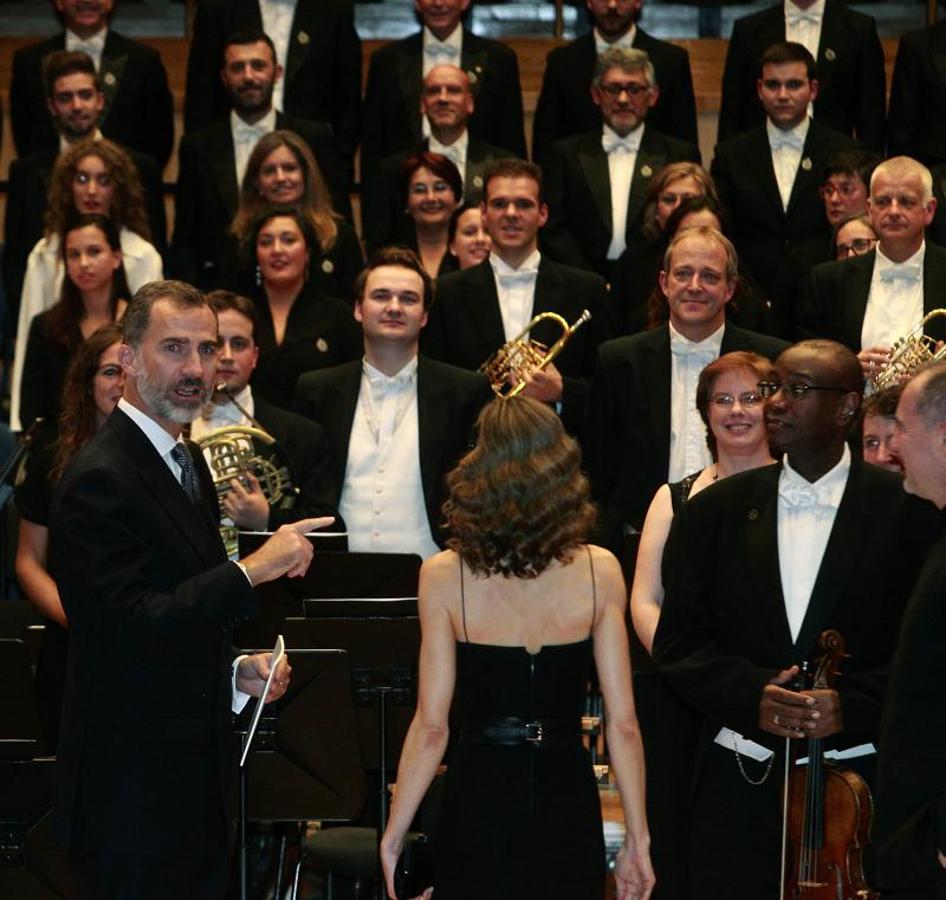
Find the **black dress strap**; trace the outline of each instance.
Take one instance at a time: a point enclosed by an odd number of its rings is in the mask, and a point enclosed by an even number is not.
[[[464,636],[464,640],[469,644],[469,638],[467,628],[465,606],[464,575],[463,577],[463,563],[462,558],[458,554],[460,583],[461,601],[461,612]]]
[[[591,627],[589,633],[589,637],[593,632],[596,616],[596,581],[592,553],[589,545],[586,545],[590,567],[593,605],[591,623]]]
[[[670,492],[672,508],[674,516],[687,500],[692,489],[693,485],[699,476],[700,470],[686,476],[679,481],[668,484]]]

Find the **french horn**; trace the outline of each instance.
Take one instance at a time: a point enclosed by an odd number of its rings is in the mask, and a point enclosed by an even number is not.
[[[586,308],[571,326],[561,315],[549,311],[538,314],[531,321],[517,336],[506,343],[478,368],[486,375],[496,396],[504,400],[517,395],[526,387],[525,374],[543,369],[559,354],[575,331],[591,319],[591,312]],[[547,319],[554,321],[561,329],[561,335],[551,347],[547,347],[539,342],[526,339],[526,335],[540,322]]]
[[[879,391],[892,386],[913,375],[925,365],[946,358],[946,346],[937,350],[937,340],[925,334],[926,325],[933,319],[946,316],[946,308],[937,308],[925,315],[920,325],[904,336],[895,341],[885,361],[871,379],[875,389]]]

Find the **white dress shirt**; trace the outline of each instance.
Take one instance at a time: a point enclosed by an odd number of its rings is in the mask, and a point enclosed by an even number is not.
[[[511,340],[519,335],[532,319],[533,313],[535,287],[541,255],[537,249],[517,268],[512,268],[495,254],[490,254],[488,258],[493,272],[504,330],[505,342]],[[523,336],[528,340],[528,335]]]
[[[779,129],[767,118],[766,127],[774,171],[784,209],[788,208],[790,198],[797,172],[802,159],[806,139],[811,119],[807,117],[792,129]]]
[[[107,25],[94,35],[86,39],[81,38],[69,29],[65,30],[65,50],[71,52],[84,52],[92,58],[96,71],[100,71],[101,59],[108,32]]]
[[[442,154],[452,161],[458,169],[461,179],[461,183],[465,183],[466,166],[468,150],[469,136],[468,130],[464,129],[463,133],[452,144],[446,145],[442,144],[431,134],[428,140],[428,148],[430,152]]]
[[[397,375],[388,376],[364,360],[361,384],[350,436],[344,482],[338,508],[348,527],[349,550],[356,552],[384,552],[417,553],[424,559],[440,551],[432,536],[424,498],[420,467],[417,398],[417,360],[415,356]]]
[[[438,65],[451,65],[462,68],[463,25],[458,24],[453,31],[445,40],[441,41],[424,25],[422,32],[422,77],[426,78],[427,74]],[[430,125],[425,115],[421,119],[422,134],[424,138],[430,138],[431,134]]]
[[[696,390],[700,372],[707,365],[719,357],[725,327],[725,322],[711,335],[699,342],[691,341],[681,334],[670,323],[671,361],[671,413],[669,481],[674,483],[689,474],[703,469],[713,461],[706,443],[706,431],[696,407]]]
[[[240,406],[252,417],[255,412],[254,403],[251,386],[247,385],[234,396],[236,403],[229,400],[223,403],[210,402],[205,405],[200,416],[191,423],[190,430],[190,439],[198,443],[207,433],[218,429],[235,426],[250,426],[254,424],[241,411]]]
[[[62,154],[69,150],[74,145],[64,135],[60,134],[59,137],[59,153]],[[104,139],[104,135],[97,127],[88,138],[92,140],[97,141]]]
[[[903,263],[895,263],[885,256],[878,245],[876,251],[871,283],[861,333],[861,348],[892,345],[895,340],[905,335],[921,324],[924,307],[923,268],[925,257],[925,240],[916,252]]]
[[[297,0],[258,0],[264,33],[271,38],[275,47],[277,62],[285,72]],[[278,78],[274,84],[272,102],[276,110],[283,111],[285,78]]]
[[[628,204],[637,157],[645,126],[642,122],[636,129],[622,137],[607,125],[603,125],[602,146],[608,158],[610,192],[612,219],[612,231],[611,240],[607,253],[607,259],[616,260],[626,249],[626,235]]]
[[[802,9],[789,0],[784,3],[784,10],[786,41],[802,44],[811,54],[814,59],[818,59],[821,33],[825,4],[825,0],[817,0],[806,9]]]
[[[636,35],[636,24],[632,24],[629,30],[619,38],[612,42],[607,41],[600,33],[597,28],[593,28],[593,33],[596,51],[596,55],[600,55],[607,50],[612,48],[629,49],[633,48],[633,42]]]
[[[234,147],[235,169],[238,188],[242,183],[249,157],[257,142],[263,137],[276,129],[276,109],[272,107],[261,119],[252,124],[245,122],[235,111],[231,110],[230,117],[230,129]]]

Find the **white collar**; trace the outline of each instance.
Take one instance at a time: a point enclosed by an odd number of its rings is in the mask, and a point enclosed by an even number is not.
[[[810,117],[806,115],[797,125],[789,129],[782,129],[775,125],[770,119],[766,118],[766,127],[770,145],[771,147],[773,140],[782,136],[790,134],[795,136],[802,148],[804,147],[811,121]]]
[[[879,242],[876,246],[875,261],[875,266],[874,271],[878,273],[887,270],[895,270],[899,267],[903,266],[914,265],[922,272],[925,256],[925,238],[916,252],[907,259],[900,263],[895,262],[885,255],[882,250]]]
[[[389,375],[383,372],[369,362],[367,358],[363,358],[363,373],[372,385],[401,384],[407,384],[416,381],[418,361],[415,354],[395,375]]]
[[[817,0],[805,9],[803,9],[790,0],[785,0],[784,7],[784,13],[787,18],[790,14],[810,16],[809,17],[823,19],[825,8],[825,0]]]
[[[108,32],[108,27],[106,24],[100,31],[88,38],[83,39],[69,29],[65,29],[65,49],[71,51],[78,50],[82,52],[86,52],[86,47],[99,57],[103,51]]]
[[[180,441],[171,435],[150,416],[133,405],[123,397],[118,400],[118,406],[141,430],[162,458],[168,457],[171,451]]]
[[[598,55],[611,48],[631,49],[637,32],[636,24],[632,24],[626,33],[612,42],[607,41],[600,33],[596,27],[593,29],[593,33],[596,49]]]
[[[537,270],[539,266],[541,258],[541,252],[537,249],[518,266],[514,268],[501,259],[497,254],[491,252],[488,257],[489,263],[492,267],[495,275],[512,275],[529,270]]]
[[[721,345],[725,329],[725,320],[716,331],[700,341],[693,341],[681,333],[673,326],[672,322],[668,322],[670,334],[671,345],[686,348],[687,352],[698,352],[704,350],[714,350],[718,353]]]
[[[244,388],[235,395],[232,403],[229,398],[223,403],[217,403],[211,400],[204,408],[201,417],[206,424],[241,424],[246,420],[241,408],[247,411],[251,417],[255,414],[253,397],[251,388],[248,383]]]
[[[432,133],[428,141],[428,148],[430,152],[440,153],[449,157],[453,155],[465,161],[467,156],[469,139],[469,132],[465,127],[463,133],[451,144],[443,144]]]
[[[607,124],[602,125],[603,133],[603,140],[607,140],[610,136],[612,143],[623,143],[632,148],[635,153],[639,151],[640,145],[644,132],[645,122],[641,121],[638,126],[622,137]]]
[[[425,50],[429,47],[449,47],[455,49],[458,67],[462,48],[463,27],[462,22],[457,24],[453,32],[443,41],[439,40],[430,30],[425,24],[423,31],[422,45]]]
[[[791,467],[787,453],[782,458],[782,469],[779,480],[780,488],[793,485],[813,490],[823,496],[830,497],[830,505],[838,508],[847,482],[851,464],[851,454],[849,446],[845,443],[842,454],[838,462],[827,472],[814,482],[810,482]]]
[[[230,116],[230,120],[231,134],[235,133],[238,129],[255,132],[261,135],[268,134],[276,129],[276,122],[277,112],[275,108],[271,106],[268,112],[261,118],[257,122],[250,124],[240,117],[236,111],[231,109]]]

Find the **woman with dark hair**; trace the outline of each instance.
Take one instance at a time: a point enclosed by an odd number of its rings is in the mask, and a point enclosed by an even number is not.
[[[311,221],[295,206],[269,208],[259,216],[249,232],[256,264],[255,286],[251,294],[260,316],[256,337],[261,353],[251,381],[255,392],[277,406],[287,407],[291,402],[299,375],[307,371],[333,366],[362,356],[361,336],[350,305],[322,291],[318,281],[311,280],[312,250],[318,243]]]
[[[29,254],[21,293],[12,377],[15,383],[20,381],[30,323],[34,316],[50,308],[60,294],[65,271],[61,241],[63,233],[79,215],[96,214],[110,218],[117,228],[125,271],[131,294],[145,283],[163,278],[162,260],[152,241],[141,182],[133,162],[124,150],[110,141],[88,139],[70,147],[57,158],[49,183],[44,235]],[[15,392],[11,414],[11,427],[20,431],[21,420]]]
[[[78,349],[67,371],[63,388],[63,411],[58,424],[51,420],[44,423],[35,436],[26,464],[25,480],[16,489],[15,502],[21,517],[15,564],[16,577],[25,595],[46,621],[37,667],[36,680],[42,722],[48,752],[55,753],[64,683],[68,625],[55,583],[46,568],[49,511],[53,490],[68,463],[91,438],[108,416],[122,394],[124,375],[118,358],[123,334],[119,325],[107,324],[98,329]]]
[[[456,209],[450,218],[448,228],[448,248],[456,270],[462,270],[478,264],[487,258],[491,249],[491,237],[486,228],[485,221],[480,206],[463,204]],[[447,259],[441,266],[441,270],[447,269]]]
[[[614,869],[620,898],[648,898],[653,885],[644,799],[642,750],[634,707],[626,632],[624,585],[619,564],[609,552],[585,543],[595,518],[576,443],[565,434],[558,416],[544,404],[521,397],[488,403],[478,419],[478,443],[447,478],[451,496],[443,508],[451,534],[450,549],[427,560],[421,570],[419,596],[422,636],[418,706],[402,750],[396,796],[380,849],[389,893],[393,897],[393,870],[411,822],[447,748],[449,711],[456,688],[461,728],[448,770],[434,844],[434,896],[439,900],[491,897],[598,900],[605,895],[605,854],[598,794],[589,757],[579,734],[590,662],[595,662],[605,703],[609,760],[621,794],[627,832]]]
[[[70,360],[84,340],[99,328],[120,318],[131,295],[125,273],[119,233],[113,221],[99,214],[83,214],[64,233],[62,252],[66,274],[58,301],[49,309],[35,316],[30,324],[20,379],[14,374],[12,388],[21,421],[28,425],[41,416],[54,421],[58,416],[65,373]]]
[[[418,253],[426,272],[434,278],[451,270],[453,259],[448,252],[449,242],[449,223],[452,215],[462,200],[463,192],[462,178],[455,164],[444,155],[424,151],[407,157],[401,166],[401,182],[406,212],[412,223],[412,233],[405,244]]]
[[[309,224],[314,239],[309,246],[309,266],[313,284],[329,295],[353,302],[354,283],[364,264],[362,248],[353,228],[333,207],[332,198],[317,162],[306,142],[292,131],[278,130],[266,135],[258,141],[250,155],[241,186],[239,206],[230,230],[237,243],[223,261],[219,285],[245,295],[250,292],[256,262],[254,254],[239,253],[252,245],[252,231],[261,214],[272,206],[293,206]]]

